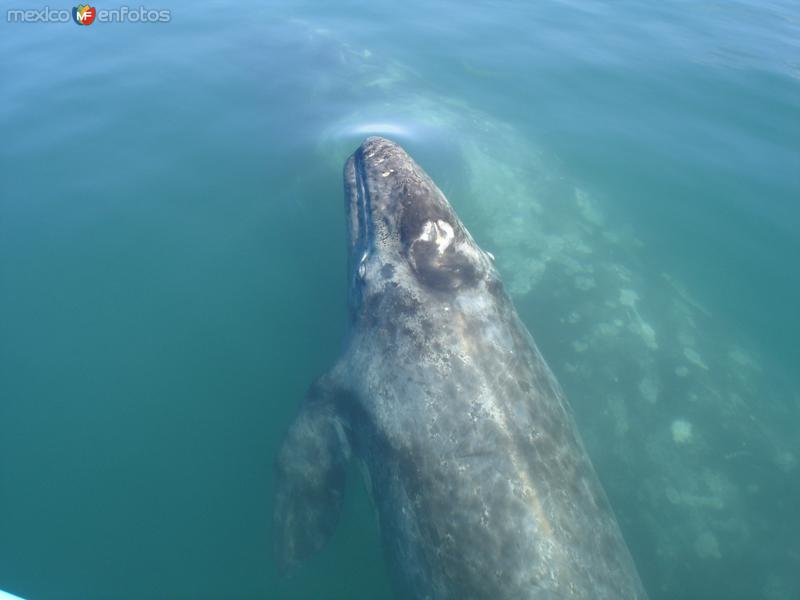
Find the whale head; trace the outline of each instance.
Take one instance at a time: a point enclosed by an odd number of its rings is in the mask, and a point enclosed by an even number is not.
[[[493,272],[491,257],[476,244],[444,195],[423,169],[396,143],[381,137],[368,137],[347,161],[344,168],[345,198],[347,212],[349,297],[351,316],[356,318],[373,297],[381,297],[388,292],[399,293],[426,301],[445,301],[453,295],[479,286]]]

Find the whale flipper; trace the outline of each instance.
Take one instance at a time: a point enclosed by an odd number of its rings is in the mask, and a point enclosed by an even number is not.
[[[336,404],[337,391],[330,378],[324,375],[312,385],[298,415],[292,424],[277,458],[273,521],[275,532],[275,552],[281,569],[286,570],[319,551],[331,536],[339,519],[346,480],[347,463],[350,457],[350,447]]]

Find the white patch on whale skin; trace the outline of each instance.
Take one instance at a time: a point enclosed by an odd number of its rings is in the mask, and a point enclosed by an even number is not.
[[[434,225],[432,221],[429,221],[424,224],[422,232],[418,239],[420,241],[431,241],[431,233]]]
[[[428,221],[424,224],[422,232],[417,239],[420,241],[432,241],[436,244],[438,253],[443,254],[446,249],[450,246],[454,238],[454,231],[452,226],[446,221],[440,219],[436,222]]]
[[[358,274],[361,279],[365,278],[366,270],[366,262],[369,254],[365,252],[360,261],[358,269]]]
[[[438,233],[436,241],[437,248],[439,253],[442,254],[445,250],[452,242],[454,238],[454,231],[451,225],[447,222],[442,220],[437,220],[437,233]]]

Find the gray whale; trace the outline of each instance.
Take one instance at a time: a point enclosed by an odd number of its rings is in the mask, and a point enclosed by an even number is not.
[[[321,549],[336,527],[351,456],[360,461],[377,512],[385,553],[398,597],[428,600],[645,599],[646,595],[611,508],[582,443],[565,396],[505,292],[491,256],[479,248],[433,181],[398,144],[378,136],[366,139],[346,163],[344,171],[348,234],[350,327],[345,349],[335,366],[312,385],[277,457],[274,508],[275,551],[281,567],[289,568]]]

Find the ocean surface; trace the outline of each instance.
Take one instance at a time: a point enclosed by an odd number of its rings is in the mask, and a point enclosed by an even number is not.
[[[42,8],[38,2],[3,2],[0,42],[0,589],[34,600],[248,598],[380,600],[391,597],[373,510],[354,471],[343,517],[331,545],[289,579],[279,577],[271,555],[271,493],[275,452],[310,382],[338,357],[346,327],[345,231],[341,168],[346,157],[369,134],[384,134],[403,144],[444,190],[479,244],[494,254],[513,300],[572,403],[584,439],[652,600],[800,599],[800,351],[800,4],[794,1],[532,2],[236,2],[198,0],[146,6],[172,11],[169,23],[11,23],[5,19],[8,8]]]

